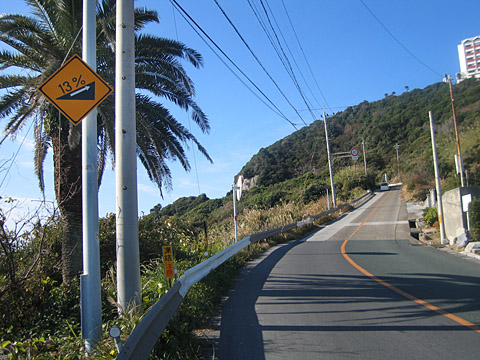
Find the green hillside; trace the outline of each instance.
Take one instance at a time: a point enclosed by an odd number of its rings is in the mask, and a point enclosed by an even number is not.
[[[373,102],[365,101],[355,106],[349,107],[343,111],[327,117],[332,153],[346,152],[355,147],[362,150],[362,139],[366,140],[367,165],[379,179],[385,171],[391,175],[397,174],[397,166],[395,144],[399,144],[399,161],[401,178],[406,182],[409,177],[420,174],[427,181],[433,180],[432,154],[428,114],[429,110],[433,111],[436,125],[438,149],[441,162],[442,177],[447,179],[447,185],[454,186],[450,178],[454,178],[454,156],[456,149],[454,126],[449,89],[446,83],[436,83],[424,89],[415,89],[399,95],[386,95],[384,99]],[[239,172],[249,179],[256,177],[256,185],[267,186],[300,176],[308,172],[325,173],[328,169],[323,121],[316,121],[310,125],[299,130],[266,148],[262,148]],[[455,103],[465,167],[469,172],[470,184],[479,184],[479,165],[478,158],[480,142],[478,129],[480,125],[480,81],[469,80],[454,86]],[[334,173],[343,167],[352,165],[351,159],[337,159],[335,163]],[[363,166],[363,155],[361,154],[357,166]]]
[[[390,95],[379,101],[361,103],[329,117],[332,152],[347,152],[353,147],[361,148],[362,137],[367,143],[368,177],[364,172],[362,159],[353,164],[351,159],[337,159],[334,166],[337,197],[341,202],[353,198],[376,186],[385,172],[396,173],[396,152],[392,145],[400,144],[400,174],[396,179],[404,182],[408,190],[422,200],[425,191],[433,186],[433,168],[428,116],[429,109],[434,112],[437,125],[437,139],[444,190],[459,185],[454,173],[454,156],[456,145],[448,86],[440,82],[421,90],[414,90],[398,96]],[[0,343],[22,358],[80,358],[84,356],[84,342],[80,335],[79,280],[64,287],[60,268],[62,229],[62,219],[54,212],[43,220],[34,215],[10,230],[6,225],[11,203],[18,200],[4,201],[5,212],[0,208],[1,249],[4,255],[0,256]],[[323,122],[318,121],[258,152],[241,171],[251,185],[237,205],[239,238],[292,223],[323,212],[327,209],[325,185],[329,183]],[[172,245],[179,278],[189,269],[231,245],[235,237],[232,215],[233,203],[231,190],[223,199],[210,199],[205,195],[182,198],[164,207],[157,205],[149,215],[140,217],[138,227],[142,283],[142,302],[144,310],[150,309],[170,289],[171,281],[166,279],[161,257],[164,245]],[[232,285],[241,267],[271,245],[304,237],[307,231],[313,231],[319,223],[311,227],[263,240],[247,247],[191,289],[154,349],[153,357],[162,358],[200,359],[200,348],[193,335],[195,330],[207,328],[209,318]],[[117,291],[115,271],[116,251],[116,215],[110,214],[99,222],[99,239],[101,260],[103,337],[108,340],[108,331],[113,323],[121,327],[124,342],[143,314],[127,310],[120,319],[116,302]],[[462,147],[470,185],[480,185],[480,82],[466,81],[454,88]],[[91,358],[112,359],[118,354],[113,341],[101,341]],[[333,217],[325,217],[320,221],[329,221]]]
[[[454,155],[457,151],[449,87],[444,83],[436,83],[424,89],[415,89],[399,95],[386,95],[384,99],[373,102],[366,101],[327,117],[332,153],[347,152],[354,146],[362,151],[362,139],[366,142],[368,177],[364,174],[363,152],[355,163],[349,158],[338,158],[334,160],[334,173],[337,195],[340,200],[346,200],[368,189],[372,189],[383,179],[384,173],[388,173],[390,178],[404,182],[409,190],[421,201],[429,188],[434,188],[434,176],[428,112],[433,111],[437,136],[437,148],[440,160],[440,169],[444,191],[459,186],[460,180],[455,174]],[[317,121],[276,142],[267,148],[262,148],[239,172],[253,185],[244,194],[242,200],[238,205],[240,211],[244,208],[268,208],[284,202],[309,202],[326,195],[325,185],[330,184],[323,121]],[[480,82],[471,79],[454,86],[455,104],[461,144],[465,167],[468,172],[469,185],[480,185]],[[150,212],[163,220],[170,216],[178,216],[198,224],[204,221],[215,222],[231,217],[231,191],[222,199],[209,199],[203,194],[198,197],[181,198],[166,207],[157,206]],[[394,144],[399,144],[399,160],[398,165]]]

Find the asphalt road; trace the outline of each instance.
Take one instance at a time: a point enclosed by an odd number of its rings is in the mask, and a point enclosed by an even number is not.
[[[451,254],[411,242],[408,231],[406,204],[401,202],[398,189],[379,193],[361,207],[305,239],[277,247],[262,258],[243,275],[222,307],[220,330],[215,357],[220,360],[251,359],[480,359],[480,327],[474,324],[480,324],[480,263],[466,260]]]

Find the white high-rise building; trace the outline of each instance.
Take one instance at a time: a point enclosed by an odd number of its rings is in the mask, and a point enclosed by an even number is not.
[[[457,73],[457,81],[459,82],[464,79],[473,77],[480,78],[480,36],[475,37],[463,40],[458,46],[458,50],[460,65],[460,73]]]

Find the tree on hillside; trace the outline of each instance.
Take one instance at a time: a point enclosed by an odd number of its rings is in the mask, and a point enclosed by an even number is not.
[[[62,246],[62,273],[64,282],[68,282],[81,272],[82,265],[81,246],[82,242],[81,155],[81,127],[75,127],[38,92],[37,88],[72,55],[81,53],[82,0],[25,0],[32,11],[32,16],[9,14],[0,14],[0,40],[9,48],[0,52],[0,89],[5,90],[0,100],[0,119],[6,119],[3,141],[10,136],[14,136],[28,121],[33,121],[35,146],[34,157],[36,174],[42,191],[44,190],[43,165],[49,148],[53,150],[55,192],[63,223]],[[171,187],[171,174],[166,160],[179,161],[187,171],[190,167],[184,148],[191,141],[195,143],[201,153],[211,161],[206,151],[192,134],[173,117],[165,106],[156,101],[155,97],[162,97],[191,113],[192,118],[204,133],[209,133],[208,119],[193,99],[195,92],[194,85],[179,61],[184,60],[196,67],[202,66],[202,56],[195,51],[178,42],[138,33],[146,24],[158,20],[156,11],[136,8],[135,12],[136,34],[136,83],[137,153],[151,180],[157,184],[160,192]],[[101,0],[97,6],[97,72],[113,87],[115,79],[115,0]],[[110,96],[98,109],[98,168],[99,184],[108,158],[114,158],[114,97]]]

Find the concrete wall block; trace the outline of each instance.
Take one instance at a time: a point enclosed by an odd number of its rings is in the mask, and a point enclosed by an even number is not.
[[[472,199],[476,199],[480,198],[480,186],[475,186],[473,187],[466,187],[453,189],[444,193],[442,197],[442,202],[444,214],[443,223],[444,221],[446,236],[452,246],[455,242],[456,238],[458,234],[457,230],[459,227],[464,234],[468,228],[466,215],[462,210],[461,201],[461,197],[468,194],[472,194]]]

